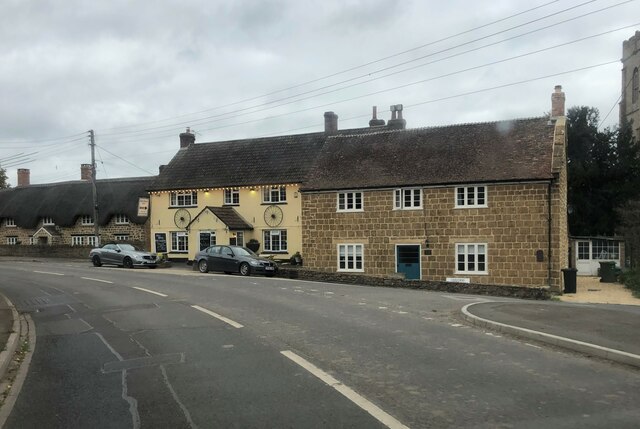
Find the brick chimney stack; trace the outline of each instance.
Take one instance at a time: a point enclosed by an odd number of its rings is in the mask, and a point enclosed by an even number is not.
[[[324,117],[325,131],[326,134],[333,134],[337,133],[338,129],[338,115],[333,112],[329,111],[324,113]]]
[[[551,117],[565,116],[565,94],[562,90],[562,85],[556,85],[554,91],[551,96],[552,106],[551,113]]]
[[[92,179],[92,168],[91,164],[81,164],[81,180],[86,181],[91,181]]]
[[[369,126],[371,127],[378,126],[384,126],[386,122],[382,119],[378,119],[377,116],[377,106],[373,106],[373,109],[372,118],[369,122]]]
[[[180,149],[185,148],[195,143],[195,134],[192,133],[189,127],[187,127],[185,132],[179,135],[180,139]]]
[[[387,125],[389,129],[399,129],[401,130],[406,128],[406,120],[404,120],[402,116],[403,106],[402,104],[399,104],[390,106],[390,111],[392,112],[392,116]]]
[[[18,187],[29,186],[30,184],[30,170],[28,169],[21,168],[17,170],[17,185]]]

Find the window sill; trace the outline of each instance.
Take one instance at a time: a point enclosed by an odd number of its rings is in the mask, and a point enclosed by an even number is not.
[[[224,203],[223,206],[240,206],[240,203],[232,203],[234,204],[228,203],[230,204]]]
[[[196,208],[199,206],[195,205],[187,205],[183,206],[170,206],[167,208],[172,209],[189,208]]]
[[[265,254],[288,254],[289,252],[285,250],[283,251],[266,251],[260,252],[260,255]]]
[[[167,253],[171,254],[187,254],[190,252],[186,251],[171,251]]]
[[[337,269],[337,271],[335,272],[342,273],[364,273],[364,269]]]
[[[456,271],[453,273],[457,275],[470,276],[486,276],[490,274],[487,272],[462,272]]]
[[[403,208],[393,208],[394,211],[404,211],[419,210],[423,210],[423,209],[422,205],[421,207],[417,207]]]
[[[468,205],[460,206],[456,205],[455,207],[454,205],[454,209],[466,209],[483,208],[488,208],[488,205]]]
[[[289,204],[285,201],[286,202],[262,202],[261,205],[285,205]]]
[[[337,209],[336,212],[339,213],[353,213],[364,212],[364,209],[357,209],[343,210]]]

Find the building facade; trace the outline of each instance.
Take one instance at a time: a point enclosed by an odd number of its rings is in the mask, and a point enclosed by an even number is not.
[[[306,266],[311,269],[329,272],[359,273],[376,276],[398,276],[411,279],[505,285],[547,286],[556,291],[562,290],[561,269],[568,266],[566,155],[564,97],[559,86],[552,95],[552,117],[407,130],[386,130],[357,135],[342,135],[329,137],[302,191],[303,254]]]
[[[620,113],[620,121],[633,121],[632,129],[636,140],[640,139],[640,31],[636,31],[634,35],[629,39],[623,42],[622,69],[622,96],[619,107]]]

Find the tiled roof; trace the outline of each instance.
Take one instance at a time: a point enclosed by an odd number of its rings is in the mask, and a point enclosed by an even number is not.
[[[56,225],[68,227],[74,225],[78,217],[84,215],[93,215],[93,198],[91,183],[86,181],[73,181],[49,184],[38,184],[0,190],[0,218],[13,218],[17,226],[25,228],[35,228],[42,217],[52,217]],[[154,177],[143,177],[139,178],[113,179],[100,180],[96,181],[99,211],[98,224],[106,225],[114,214],[125,214],[131,222],[141,224],[145,222],[147,218],[137,217],[138,198],[148,196],[146,189]]]
[[[179,150],[169,164],[165,166],[160,174],[149,188],[150,191],[173,190],[183,190],[205,188],[303,183],[327,136],[324,132],[313,133],[206,143],[197,143]],[[356,134],[371,131],[371,128],[363,128],[340,130],[336,133]]]
[[[330,190],[356,188],[373,188],[403,186],[535,180],[552,178],[553,127],[547,117],[507,121],[390,131],[383,131],[366,134],[330,136],[326,141],[304,185],[302,190]]]
[[[197,220],[201,214],[208,210],[211,212],[231,230],[253,230],[253,226],[249,223],[232,207],[224,206],[220,207],[212,206],[207,206],[199,213],[194,217],[187,228]]]

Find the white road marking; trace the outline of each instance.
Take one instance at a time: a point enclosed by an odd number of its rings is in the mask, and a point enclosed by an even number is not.
[[[295,289],[294,292],[304,292],[304,290],[300,289]]]
[[[94,281],[106,283],[111,284],[113,284],[113,282],[105,280],[98,279],[94,278],[85,277],[81,277],[81,279],[89,280]]]
[[[450,324],[450,326],[455,327],[460,327],[464,326],[462,324],[454,323],[452,324]]]
[[[394,311],[394,313],[401,314],[408,314],[408,312],[404,311]]]
[[[316,289],[310,289],[311,292],[318,292],[318,290]]]
[[[359,302],[358,305],[366,305],[366,303],[364,302]]]
[[[64,276],[66,274],[61,273],[51,272],[42,271],[38,271],[35,270],[32,272],[36,273],[47,274],[60,276]]]
[[[330,375],[298,355],[288,350],[280,352],[286,357],[294,362],[306,370],[337,391],[367,412],[384,425],[389,428],[396,429],[409,429],[399,421],[359,394]]]
[[[528,343],[525,342],[524,344],[528,346],[533,347],[539,349],[541,349],[541,347]]]
[[[440,295],[443,297],[454,300],[461,301],[469,301],[486,302],[491,300],[475,297],[463,297],[465,296],[460,297],[456,297],[448,295]]]
[[[323,293],[326,293],[324,294],[333,295],[334,293],[335,292],[328,291]]]
[[[389,307],[383,306],[379,306],[378,308],[383,310],[388,308]]]
[[[191,307],[197,310],[214,317],[236,328],[243,328],[244,326],[232,320],[218,314],[212,311],[197,305],[192,305]]]
[[[281,290],[287,290],[287,288],[285,287],[280,287]]]
[[[158,292],[143,288],[134,286],[133,288],[138,290],[153,294],[163,297],[167,297],[169,295],[163,294]]]

